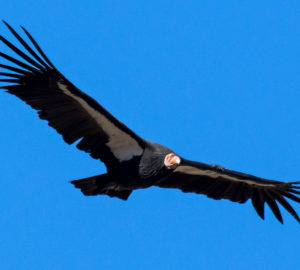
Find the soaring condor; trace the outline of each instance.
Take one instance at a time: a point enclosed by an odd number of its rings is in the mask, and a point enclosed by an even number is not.
[[[191,192],[205,195],[216,200],[227,199],[234,202],[243,203],[250,199],[259,216],[264,220],[264,206],[266,202],[278,220],[284,223],[278,205],[280,204],[300,223],[300,217],[285,198],[300,203],[300,182],[284,182],[269,180],[217,166],[187,160],[179,156],[172,150],[162,145],[145,140],[136,134],[112,115],[93,99],[78,89],[58,71],[26,29],[22,28],[32,45],[25,41],[11,26],[4,22],[8,28],[23,48],[23,51],[0,35],[1,42],[19,56],[19,60],[0,51],[0,57],[13,65],[0,63],[2,69],[0,81],[8,84],[0,87],[7,92],[16,96],[25,102],[38,112],[40,118],[48,121],[49,126],[53,127],[63,138],[66,143],[71,144],[78,141],[77,148],[90,154],[92,158],[100,160],[107,166],[107,173],[78,180],[70,181],[74,186],[80,189],[84,195],[92,195],[105,194],[111,197],[117,197],[123,200],[127,200],[133,190],[155,186],[166,188],[176,188],[186,192]]]

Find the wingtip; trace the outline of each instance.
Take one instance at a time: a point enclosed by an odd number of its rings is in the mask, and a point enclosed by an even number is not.
[[[25,32],[27,31],[25,27],[21,25],[20,24],[21,29]]]
[[[2,21],[6,26],[8,29],[12,30],[13,29],[11,25],[6,21],[2,19]]]
[[[29,33],[25,27],[21,25],[20,24],[21,29],[28,35],[29,35]]]
[[[35,40],[31,35],[26,29],[25,27],[21,26],[20,26],[32,43],[37,50],[40,54],[42,57],[51,68],[56,69],[55,67],[43,51]]]
[[[300,218],[296,212],[293,214],[291,215],[296,219],[299,224],[300,224]]]
[[[11,25],[4,20],[2,20],[2,21],[11,32],[13,29]]]
[[[283,225],[284,223],[284,221],[282,217],[280,218],[276,217],[279,222]]]
[[[263,221],[265,221],[265,216],[263,211],[263,213],[259,213],[257,210],[256,212]],[[256,210],[256,209],[255,208],[255,210]]]

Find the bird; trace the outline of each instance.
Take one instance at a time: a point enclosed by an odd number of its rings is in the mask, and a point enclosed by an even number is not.
[[[218,165],[211,165],[186,159],[167,147],[144,139],[135,133],[111,114],[95,100],[80,90],[73,84],[55,67],[29,32],[22,25],[23,34],[27,41],[14,29],[7,22],[3,21],[7,28],[19,43],[18,47],[0,34],[0,40],[4,46],[16,54],[17,58],[11,56],[0,51],[0,57],[6,63],[0,62],[0,82],[5,84],[0,89],[19,98],[36,110],[40,119],[47,120],[49,125],[62,135],[63,140],[68,144],[76,143],[77,148],[87,153],[93,158],[104,163],[106,167],[106,173],[77,180],[69,181],[86,196],[101,195],[106,195],[124,200],[128,198],[134,190],[147,188],[152,186],[177,189],[187,193],[202,194],[216,200],[225,199],[238,203],[243,204],[250,200],[258,215],[264,220],[264,206],[268,205],[279,222],[283,224],[283,219],[278,205],[280,205],[300,223],[300,218],[287,199],[300,203],[300,181],[292,182],[285,182],[265,179],[248,174],[228,169]]]

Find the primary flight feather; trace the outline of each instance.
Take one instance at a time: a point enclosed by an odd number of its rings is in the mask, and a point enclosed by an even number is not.
[[[0,72],[0,82],[9,83],[0,88],[18,97],[37,111],[40,118],[48,121],[49,126],[53,127],[63,138],[66,143],[71,144],[78,141],[77,148],[86,152],[93,158],[101,160],[107,166],[107,173],[70,182],[86,195],[93,195],[104,194],[126,200],[133,190],[153,186],[180,189],[184,192],[190,192],[202,194],[214,199],[226,199],[243,204],[250,198],[255,209],[261,218],[264,218],[264,206],[266,202],[278,220],[282,223],[283,221],[278,203],[282,206],[300,223],[300,219],[296,212],[286,199],[300,203],[300,182],[283,182],[264,179],[255,176],[226,169],[216,165],[209,165],[184,159],[168,148],[164,146],[145,140],[136,134],[112,115],[93,99],[78,89],[58,71],[26,29],[21,27],[32,44],[30,45],[9,25],[4,22],[23,48],[23,51],[0,35],[1,42],[19,56],[19,60],[0,51],[0,57],[10,64],[4,64],[0,62],[0,66],[4,72]]]

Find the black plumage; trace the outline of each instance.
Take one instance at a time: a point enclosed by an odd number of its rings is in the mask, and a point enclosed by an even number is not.
[[[26,29],[22,28],[33,46],[31,46],[9,25],[4,22],[10,31],[22,46],[26,53],[0,35],[0,40],[23,60],[19,60],[0,51],[0,58],[4,58],[14,66],[0,63],[3,72],[0,72],[0,82],[9,83],[0,88],[18,97],[37,111],[40,118],[48,121],[49,126],[53,127],[63,138],[66,143],[70,144],[77,143],[77,148],[86,152],[93,158],[101,160],[107,166],[107,173],[70,182],[86,195],[93,195],[104,194],[125,200],[129,197],[133,190],[153,186],[180,189],[184,192],[190,192],[202,194],[214,199],[227,199],[234,202],[244,203],[250,199],[259,216],[264,219],[264,205],[267,204],[281,223],[283,222],[278,203],[282,206],[300,223],[300,217],[285,198],[300,203],[300,182],[283,182],[264,179],[251,175],[229,170],[219,166],[190,161],[182,158],[166,147],[143,139],[114,117],[93,99],[78,89],[58,71]]]

